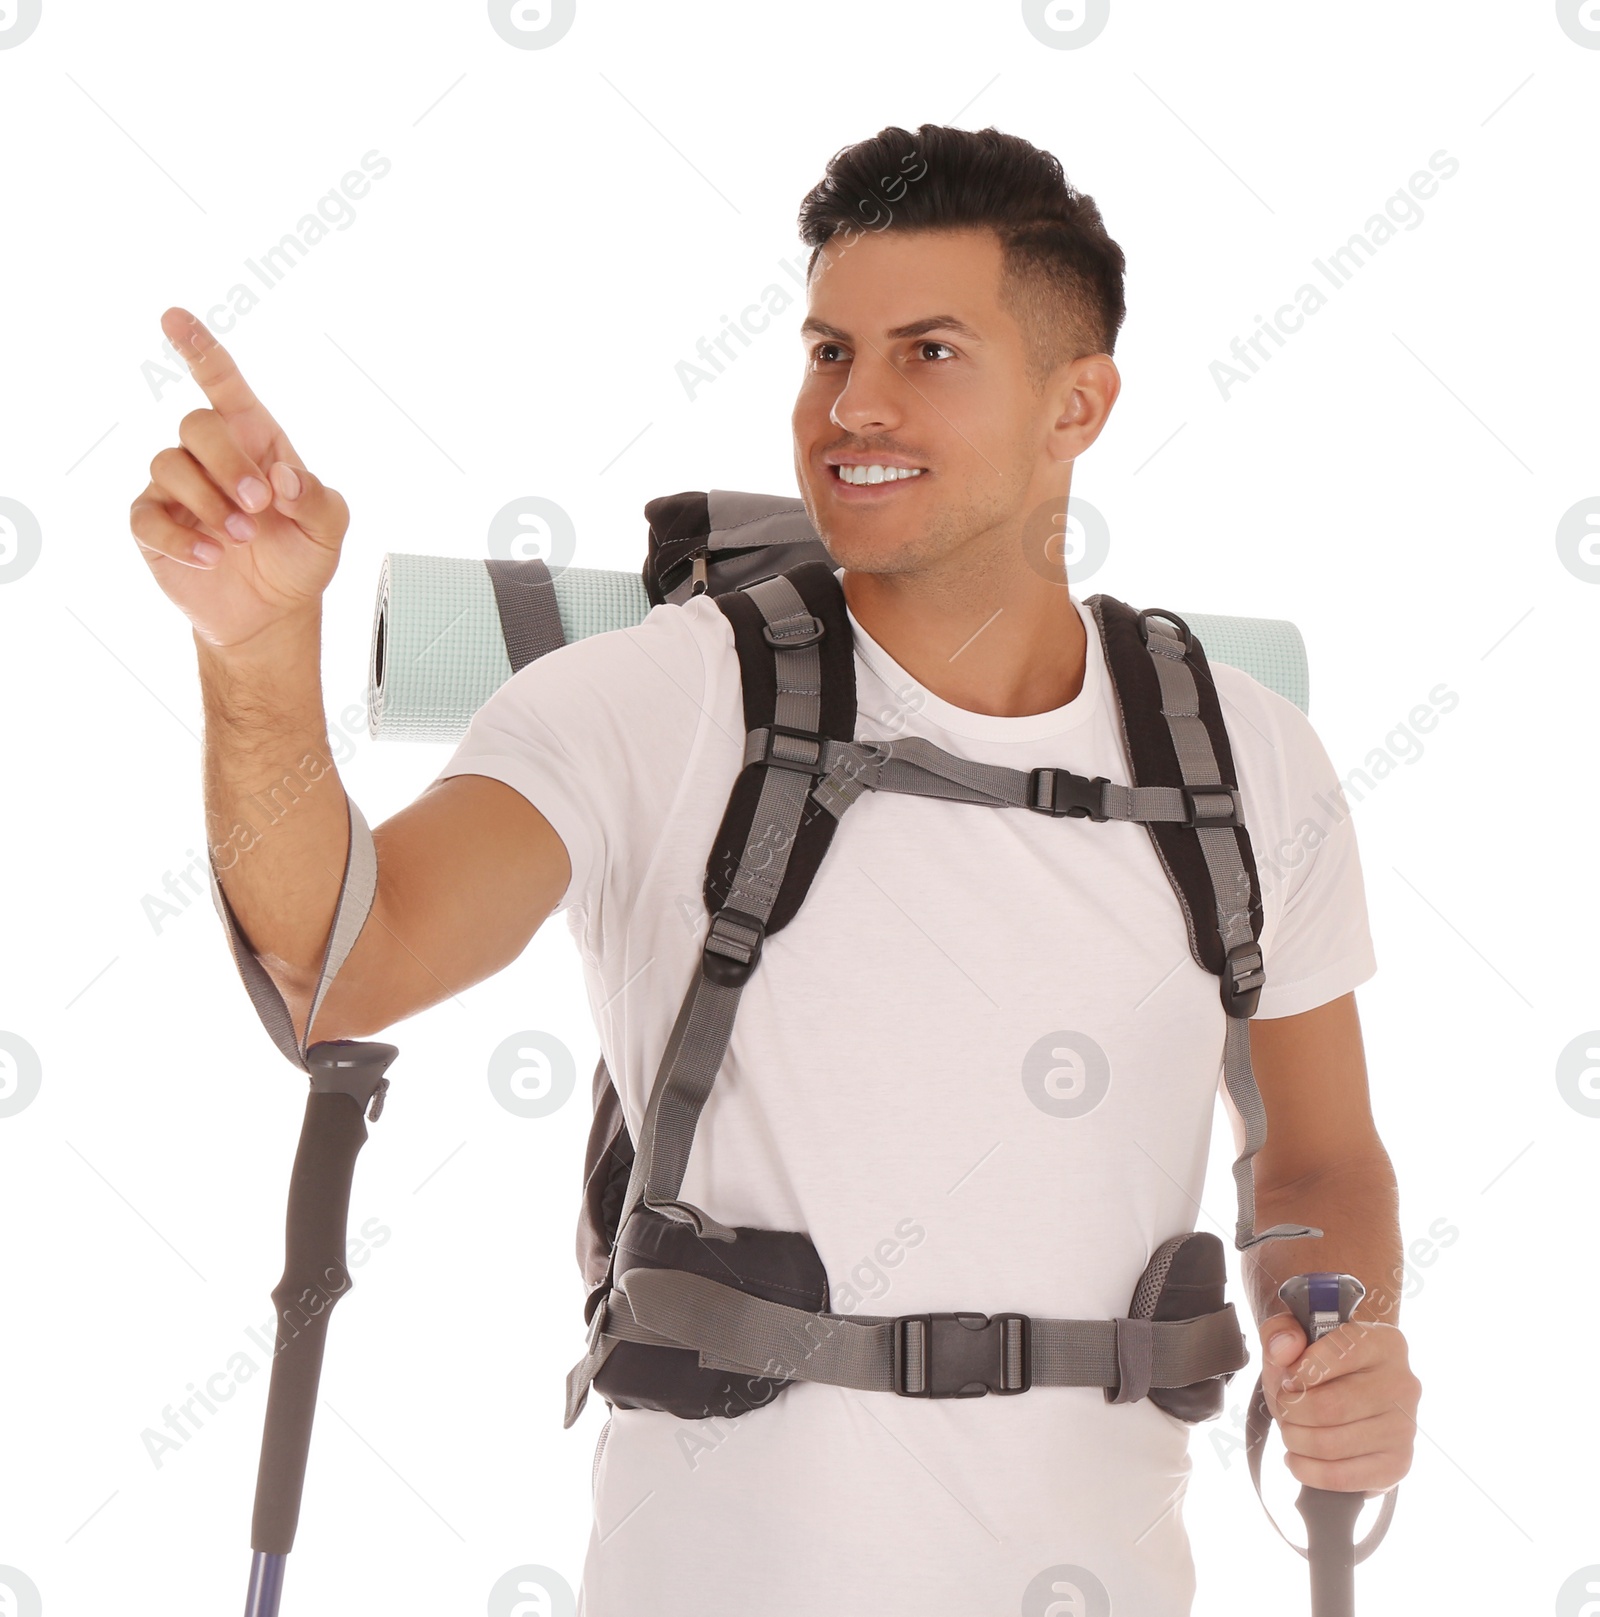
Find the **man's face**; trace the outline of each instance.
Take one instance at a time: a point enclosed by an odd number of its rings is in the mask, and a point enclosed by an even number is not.
[[[810,282],[808,317],[801,330],[805,369],[792,417],[797,481],[808,513],[837,565],[866,573],[903,573],[933,566],[975,540],[1013,550],[1027,515],[1052,497],[1064,508],[1071,462],[1061,457],[1062,390],[1056,378],[1039,397],[1027,380],[1022,331],[998,302],[1002,249],[994,232],[983,230],[900,233],[888,230],[827,243]],[[882,481],[855,487],[841,479],[839,465],[886,468]],[[887,468],[920,468],[914,477]]]

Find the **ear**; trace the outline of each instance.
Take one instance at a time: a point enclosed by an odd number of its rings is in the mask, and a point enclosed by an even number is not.
[[[1050,458],[1069,462],[1089,448],[1103,430],[1121,389],[1120,374],[1110,355],[1096,354],[1082,356],[1063,365],[1047,384],[1046,395],[1054,412],[1050,434]]]

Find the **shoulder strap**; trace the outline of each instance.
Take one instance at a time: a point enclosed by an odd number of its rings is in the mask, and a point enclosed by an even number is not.
[[[782,928],[797,913],[839,822],[811,798],[809,789],[824,772],[824,750],[808,738],[852,741],[856,722],[856,694],[852,637],[842,588],[828,564],[808,560],[782,574],[796,596],[795,615],[809,614],[822,628],[813,650],[814,667],[780,651],[778,629],[769,619],[765,585],[714,597],[732,626],[740,668],[746,733],[764,728],[768,733],[762,755],[748,761],[736,780],[708,860],[704,886],[705,902],[713,915],[732,902],[742,863],[750,865],[747,883],[775,861],[781,879],[763,929],[768,936]],[[776,837],[790,833],[764,829],[767,859],[751,835],[764,792],[770,796],[779,786],[798,797],[799,814],[792,849],[770,845]],[[795,662],[793,669],[783,669],[785,654]]]
[[[1132,775],[1139,785],[1195,786],[1238,784],[1233,756],[1214,681],[1202,646],[1183,621],[1158,608],[1140,612],[1112,597],[1100,593],[1087,601],[1099,625]],[[1259,936],[1262,920],[1259,881],[1248,831],[1237,815],[1233,822],[1200,835],[1192,827],[1152,823],[1147,828],[1181,906],[1194,959],[1209,973],[1223,975],[1226,935],[1235,943]],[[1180,641],[1160,620],[1179,625]],[[1219,889],[1215,875],[1220,868],[1225,884]]]
[[[1100,629],[1134,783],[1179,787],[1196,810],[1189,824],[1147,822],[1147,829],[1182,910],[1193,957],[1218,979],[1227,1019],[1223,1061],[1224,1081],[1245,1128],[1245,1144],[1233,1166],[1238,1205],[1235,1245],[1240,1251],[1269,1240],[1321,1236],[1320,1229],[1287,1223],[1256,1231],[1252,1160],[1266,1140],[1266,1116],[1251,1066],[1248,1020],[1255,1012],[1266,974],[1259,939],[1262,914],[1258,872],[1236,795],[1227,820],[1203,813],[1206,796],[1237,792],[1237,774],[1215,684],[1201,644],[1181,618],[1163,609],[1136,610],[1103,593],[1088,600]]]
[[[705,893],[711,924],[655,1075],[615,1229],[619,1237],[636,1205],[690,1226],[701,1239],[733,1240],[736,1233],[679,1194],[700,1115],[724,1060],[742,990],[758,964],[765,937],[793,917],[827,849],[838,817],[811,802],[813,789],[827,768],[827,739],[851,739],[855,720],[853,644],[841,589],[828,564],[812,561],[717,600],[733,625],[741,669],[746,722],[768,731],[761,755],[747,761],[736,780],[706,868]],[[589,1387],[616,1339],[600,1339],[607,1311],[601,1302],[591,1317],[586,1355],[569,1371],[564,1425],[570,1426],[584,1407]],[[614,1238],[600,1289],[602,1299],[614,1281],[616,1242]]]

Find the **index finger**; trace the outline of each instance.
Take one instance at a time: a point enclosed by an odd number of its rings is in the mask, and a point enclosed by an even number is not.
[[[272,460],[283,460],[304,469],[281,428],[247,383],[229,352],[195,315],[176,305],[165,312],[161,319],[162,329],[188,367],[192,376],[244,447],[264,466]]]

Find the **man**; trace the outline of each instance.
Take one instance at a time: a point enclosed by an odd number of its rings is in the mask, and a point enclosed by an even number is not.
[[[837,1312],[973,1310],[1089,1319],[1121,1315],[1155,1246],[1196,1226],[1224,1033],[1216,982],[1191,960],[1182,917],[1144,829],[921,798],[871,796],[845,816],[797,918],[770,941],[743,996],[727,1058],[702,1118],[682,1194],[721,1222],[810,1233]],[[801,237],[814,248],[793,437],[797,485],[841,575],[855,642],[859,737],[917,735],[981,761],[1129,778],[1099,636],[1049,545],[1063,523],[1074,459],[1096,441],[1118,396],[1123,255],[1053,157],[1012,136],[929,126],[890,130],[838,154],[801,209]],[[694,1422],[649,1409],[615,1409],[601,1433],[583,1601],[588,1617],[1011,1612],[1050,1567],[1086,1568],[1119,1613],[1166,1617],[1189,1611],[1195,1581],[1180,1511],[1189,1428],[1147,1400],[1112,1406],[1095,1387],[932,1402],[802,1381],[738,1419]],[[447,767],[414,804],[375,829],[380,874],[373,914],[318,1012],[317,1038],[370,1036],[501,969],[556,909],[581,943],[602,1046],[633,1134],[701,941],[684,929],[744,746],[739,669],[727,619],[698,597],[529,664],[486,703]],[[1256,847],[1296,844],[1296,860],[1263,870],[1266,985],[1249,1036],[1270,1132],[1256,1163],[1257,1228],[1292,1220],[1327,1234],[1251,1248],[1245,1271],[1292,1475],[1326,1489],[1386,1491],[1408,1471],[1420,1390],[1395,1321],[1401,1264],[1394,1175],[1372,1121],[1353,989],[1374,971],[1353,827],[1314,805],[1339,791],[1328,757],[1298,709],[1236,670],[1214,669]],[[346,856],[346,800],[333,772],[241,855],[245,797],[326,744],[318,665],[320,606],[349,518],[344,500],[310,474],[221,348],[180,309],[162,320],[214,407],[186,417],[131,518],[159,584],[192,620],[206,705],[206,801],[218,879],[303,1032]],[[1021,1081],[1028,1050],[1064,1031],[1104,1058],[1104,1096],[1080,1116],[1047,1114]],[[1347,1270],[1369,1285],[1356,1319],[1311,1348],[1274,1293],[1289,1274]]]

